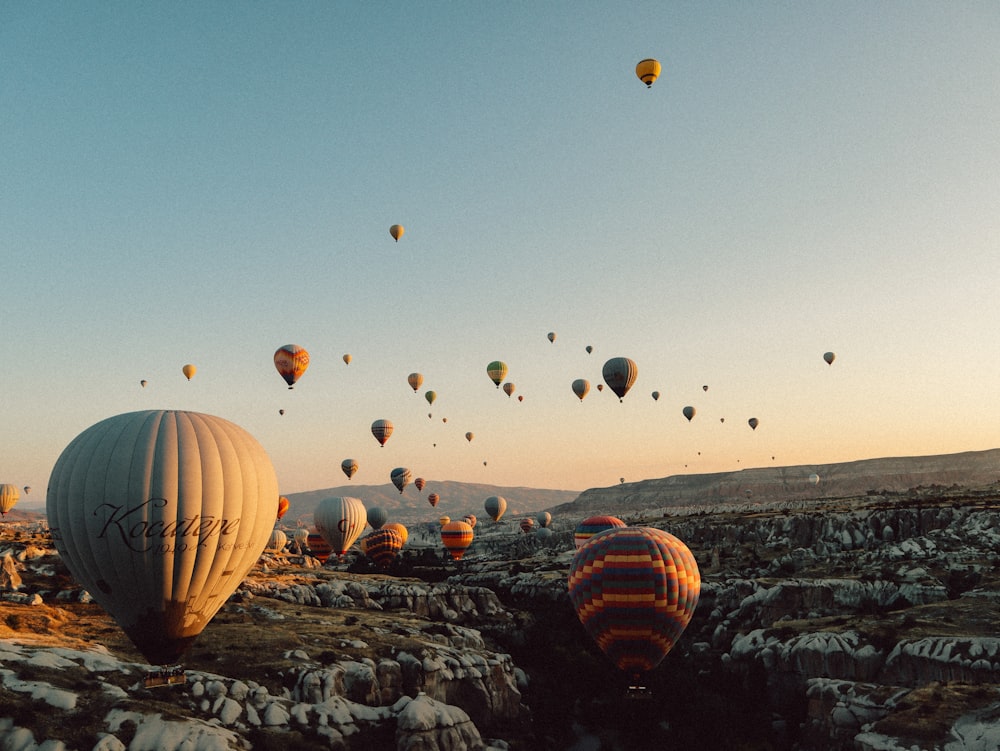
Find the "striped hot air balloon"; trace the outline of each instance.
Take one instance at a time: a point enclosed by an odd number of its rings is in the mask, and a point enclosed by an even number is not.
[[[587,518],[578,525],[575,531],[574,537],[575,547],[579,548],[585,543],[594,535],[598,533],[614,527],[625,527],[624,521],[616,517],[603,515]]]
[[[412,477],[412,473],[410,469],[403,467],[397,467],[392,470],[390,474],[391,483],[399,490],[401,495],[404,491],[405,487],[409,484]]]
[[[373,422],[371,426],[371,432],[375,438],[380,444],[383,447],[392,434],[394,427],[391,421],[384,419],[378,419]]]
[[[403,544],[403,538],[395,529],[380,528],[362,538],[360,542],[362,552],[382,568],[388,568],[397,555]]]
[[[604,365],[602,371],[602,377],[610,389],[618,396],[621,402],[636,380],[638,371],[636,363],[627,357],[616,357],[608,360]]]
[[[684,543],[666,531],[645,527],[628,527],[609,530],[594,536],[574,554],[568,577],[569,596],[585,629],[616,666],[638,683],[642,674],[654,669],[676,644],[693,615],[700,593],[700,575],[696,561]]]
[[[310,361],[309,354],[305,348],[295,344],[287,344],[277,349],[273,358],[275,366],[279,374],[285,381],[290,390],[298,380],[306,371]]]
[[[322,563],[325,563],[333,552],[333,550],[329,543],[319,533],[309,533],[306,544],[310,552],[310,554]]]
[[[427,500],[432,507],[436,507],[440,499],[439,494],[433,492],[428,495]]]
[[[19,500],[20,492],[16,486],[10,483],[0,484],[0,515],[4,515],[13,508]]]
[[[502,361],[497,360],[490,362],[487,366],[487,373],[489,377],[495,384],[499,390],[500,385],[508,373],[508,366]]]
[[[522,532],[525,533],[530,533],[533,529],[535,525],[535,520],[530,517],[526,517],[521,520],[519,525]]]
[[[441,532],[442,541],[452,557],[456,561],[461,560],[474,538],[473,527],[464,521],[450,521],[442,525]]]
[[[397,522],[390,522],[383,525],[382,529],[390,529],[396,531],[401,536],[403,545],[405,545],[408,539],[409,534],[406,526]]]

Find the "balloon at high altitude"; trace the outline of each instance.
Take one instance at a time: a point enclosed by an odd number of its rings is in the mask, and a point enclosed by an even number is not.
[[[276,520],[280,520],[287,512],[289,508],[290,504],[289,499],[284,496],[280,496],[278,500],[276,518]]]
[[[660,397],[660,392],[658,391],[653,391],[651,395],[654,401],[658,401]]]
[[[406,486],[410,483],[412,476],[411,470],[404,467],[398,467],[391,470],[390,477],[392,483],[399,491],[402,494]]]
[[[604,381],[618,397],[621,401],[635,382],[637,375],[637,367],[635,362],[625,357],[615,357],[607,361],[603,367],[602,374]]]
[[[513,394],[516,388],[515,384],[511,382],[505,382],[502,387],[503,390],[507,395],[509,397]]]
[[[494,382],[498,389],[508,372],[508,366],[503,362],[498,360],[490,362],[487,366],[487,372],[490,379]]]
[[[523,402],[524,398],[523,394],[518,396],[518,401],[521,402]]]
[[[393,430],[393,425],[389,420],[383,419],[378,419],[373,422],[371,426],[371,431],[376,440],[377,440],[383,448],[386,442],[392,434]]]
[[[661,64],[656,60],[651,58],[642,60],[637,64],[635,69],[637,77],[650,88],[655,81],[660,75],[662,68]]]
[[[507,500],[501,496],[490,496],[485,501],[484,505],[486,513],[496,522],[502,517],[505,512],[507,507]]]
[[[578,524],[575,530],[574,537],[575,548],[579,548],[595,535],[609,529],[619,527],[624,527],[625,523],[620,519],[616,517],[604,515],[599,515],[588,518]],[[624,483],[624,478],[621,478],[621,482]]]
[[[393,238],[397,242],[403,235],[405,231],[402,225],[395,224],[390,227],[390,234]]]
[[[585,349],[588,354],[592,353],[593,349],[594,348],[590,345],[586,345]]]
[[[374,529],[380,529],[388,520],[388,513],[384,508],[377,506],[373,506],[367,510],[367,523]]]
[[[244,429],[221,418],[193,412],[152,410],[117,415],[95,424],[71,441],[55,464],[48,484],[47,515],[56,549],[73,576],[117,622],[151,664],[175,663],[243,580],[260,555],[271,536],[278,485],[274,469],[263,447]]]
[[[279,409],[279,415],[283,416],[285,414],[285,410],[283,409]]]
[[[595,536],[577,550],[570,565],[568,580],[569,596],[584,628],[616,666],[637,682],[642,674],[656,668],[677,642],[690,621],[698,602],[701,582],[697,564],[689,549],[681,540],[662,530],[646,527],[633,527],[610,530]]]
[[[347,353],[345,353],[342,357],[343,361],[348,365],[351,363],[352,359],[352,355]]]
[[[836,353],[829,351],[824,353],[823,358],[828,365],[832,365],[832,364],[836,357]]]
[[[381,568],[388,568],[403,545],[403,539],[396,530],[384,529],[378,529],[360,539],[360,545],[363,553],[370,558]]]
[[[432,406],[435,400],[436,400],[437,396],[436,392],[432,390],[427,390],[424,395],[427,402]]]
[[[556,336],[557,336],[555,332],[549,332],[547,335],[548,340],[552,343],[556,340]]]
[[[413,372],[408,375],[407,380],[408,384],[416,394],[423,383],[424,379],[422,374],[418,372]]]
[[[439,493],[433,493],[433,492],[428,495],[427,499],[429,503],[432,507],[436,507],[440,499]]]
[[[193,364],[187,364],[183,366],[182,371],[183,375],[190,381],[195,374],[197,369]]]
[[[708,385],[703,385],[703,391],[707,392],[709,388]]]
[[[752,430],[756,430],[756,429],[759,424],[759,423],[758,419],[754,417],[755,418],[750,418],[748,421],[748,425],[750,426]]]
[[[306,371],[310,361],[310,356],[306,349],[296,344],[288,344],[278,348],[274,354],[274,362],[275,368],[291,390],[297,381]]]
[[[460,561],[474,539],[474,532],[472,526],[464,521],[449,521],[441,527],[441,535],[442,541],[452,558],[456,561]]]
[[[402,539],[402,544],[405,545],[408,539],[408,530],[406,526],[397,522],[389,522],[383,525],[382,529],[388,530],[392,530],[398,533]]]
[[[466,432],[465,437],[468,442],[470,442],[475,438],[474,433],[470,432]]]
[[[147,387],[148,381],[144,379],[140,381],[140,386],[143,388]]]
[[[596,387],[599,392],[602,392],[604,387],[604,384],[600,383]]]
[[[361,535],[367,522],[367,511],[362,501],[352,497],[331,497],[320,502],[314,513],[314,523],[318,532],[336,554],[341,557]]]
[[[586,379],[578,378],[573,381],[571,385],[572,391],[579,399],[582,402],[585,396],[589,393],[590,387],[590,383]]]
[[[20,496],[20,492],[14,484],[5,483],[0,486],[0,515],[4,515],[14,507],[18,501]]]
[[[32,490],[31,486],[24,486],[23,491],[24,489],[25,494],[30,494]]]
[[[358,463],[353,459],[350,458],[342,460],[341,464],[341,468],[345,475],[350,479],[358,471]]]
[[[425,486],[426,480],[422,477],[418,477],[414,479],[414,484],[418,491],[422,491]]]
[[[549,526],[551,522],[551,513],[543,511],[539,513],[536,517],[537,522],[540,527],[545,528]]]
[[[692,406],[685,406],[682,411],[682,413],[686,419],[690,422],[696,414],[696,409]]]

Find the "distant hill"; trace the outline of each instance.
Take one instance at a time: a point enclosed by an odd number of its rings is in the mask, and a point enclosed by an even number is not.
[[[379,506],[387,510],[393,520],[409,523],[436,520],[444,514],[456,518],[471,513],[480,518],[485,517],[484,502],[487,497],[497,495],[504,497],[509,505],[505,516],[510,517],[539,511],[570,502],[579,495],[579,491],[570,491],[521,487],[499,487],[494,485],[448,481],[441,482],[428,480],[423,492],[418,492],[414,484],[409,484],[401,495],[392,484],[376,485],[353,484],[287,495],[291,506],[282,521],[291,527],[300,517],[304,523],[311,523],[312,514],[320,501],[328,497],[347,496],[359,498],[368,507]],[[441,496],[438,505],[432,508],[426,498],[432,491]]]
[[[571,503],[549,509],[553,514],[562,513],[578,515],[602,513],[621,513],[661,507],[752,501],[765,502],[815,498],[839,498],[886,492],[902,492],[920,487],[935,486],[983,487],[1000,482],[1000,449],[941,455],[868,459],[842,463],[747,469],[723,473],[678,475],[586,490]],[[811,474],[819,475],[819,483],[814,485],[808,480]]]

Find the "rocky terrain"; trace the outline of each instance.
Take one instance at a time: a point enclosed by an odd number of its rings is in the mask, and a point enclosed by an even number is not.
[[[625,681],[588,639],[568,602],[565,579],[577,516],[555,516],[552,535],[520,534],[515,526],[479,522],[477,539],[463,563],[445,562],[426,536],[414,534],[404,557],[389,572],[376,572],[362,560],[322,568],[310,557],[267,555],[193,646],[184,664],[184,683],[145,688],[143,660],[110,618],[68,577],[38,521],[0,525],[0,746],[5,751],[119,749],[572,749],[674,748],[899,751],[984,751],[1000,747],[1000,486],[974,488],[918,488],[887,494],[676,508],[666,503],[629,521],[664,528],[689,543],[704,575],[701,602],[682,640],[649,678],[644,692],[628,692]]]

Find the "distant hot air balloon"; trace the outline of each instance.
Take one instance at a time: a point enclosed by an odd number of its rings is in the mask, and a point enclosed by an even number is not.
[[[523,534],[524,533],[528,533],[532,531],[535,525],[535,520],[530,517],[525,517],[520,521],[519,526]]]
[[[502,387],[503,390],[507,395],[509,397],[513,394],[516,388],[515,384],[511,382],[505,382]]]
[[[147,386],[148,381],[144,379],[140,381],[140,384],[143,389],[144,388]]]
[[[395,559],[403,543],[402,537],[397,531],[390,529],[378,529],[361,538],[359,542],[362,552],[381,568],[387,569]]]
[[[408,383],[416,394],[423,383],[424,379],[422,374],[418,372],[413,372],[408,375],[407,380]]]
[[[549,526],[551,522],[551,513],[543,511],[539,513],[536,517],[537,522],[540,527],[545,528]]]
[[[465,437],[468,442],[470,442],[475,438],[474,433],[470,432],[466,432]]]
[[[439,494],[433,492],[428,495],[427,499],[429,503],[432,507],[436,507],[440,499]]]
[[[117,622],[151,664],[174,664],[243,580],[265,548],[273,527],[278,485],[273,466],[262,446],[242,428],[221,418],[193,412],[152,410],[117,415],[95,424],[71,441],[55,464],[48,483],[47,516],[56,549],[72,575]]]
[[[280,496],[278,500],[276,518],[276,520],[280,520],[287,512],[289,508],[290,504],[289,499],[285,496]]]
[[[279,415],[282,416],[285,414],[285,410],[283,409],[279,409]]]
[[[808,479],[811,485],[818,485],[820,481],[820,476],[815,473],[810,474]]]
[[[585,397],[589,392],[590,388],[590,383],[586,379],[578,378],[572,382],[571,387],[573,392],[579,399],[582,402]]]
[[[621,401],[635,382],[637,375],[637,367],[635,362],[625,357],[615,357],[607,361],[603,367],[602,374],[604,381],[618,397]]]
[[[358,471],[358,463],[353,459],[348,458],[343,460],[341,463],[341,468],[345,475],[350,479]]]
[[[518,401],[521,402],[523,402],[524,398],[523,394],[518,396]]]
[[[32,490],[31,486],[24,486],[23,491],[24,489],[25,494],[30,494]]]
[[[655,81],[660,75],[662,68],[661,64],[655,59],[650,58],[642,60],[637,64],[635,69],[637,77],[650,88]]]
[[[494,522],[499,521],[505,512],[507,507],[507,500],[501,496],[490,496],[485,501],[484,506],[487,514],[492,518]]]
[[[419,492],[422,491],[425,486],[426,480],[422,477],[418,477],[414,479],[414,484]]]
[[[183,366],[182,371],[183,375],[190,381],[196,373],[196,367],[192,364],[187,364]]]
[[[612,529],[595,536],[577,550],[570,565],[568,580],[569,596],[585,629],[614,664],[638,683],[643,674],[656,668],[677,642],[690,621],[698,602],[701,582],[697,564],[689,549],[681,540],[662,530],[645,527]]]
[[[352,355],[347,353],[345,353],[342,357],[343,361],[348,365],[351,363],[352,359]]]
[[[604,386],[602,383],[599,383],[596,388],[600,392],[604,391],[603,390]]]
[[[287,535],[281,529],[273,529],[266,548],[278,552],[283,551],[288,541]]]
[[[316,558],[321,564],[326,563],[333,551],[331,545],[318,533],[308,533],[306,546],[310,555]]]
[[[384,508],[377,506],[373,506],[367,510],[366,519],[367,517],[367,523],[374,529],[380,529],[388,520],[388,513]]]
[[[756,430],[757,427],[759,423],[758,419],[754,417],[755,418],[750,418],[748,421],[748,425],[750,426],[752,430]]]
[[[429,405],[433,405],[434,401],[436,400],[437,396],[436,392],[432,390],[425,391],[425,398]]]
[[[275,368],[291,390],[297,381],[305,372],[309,366],[310,358],[309,353],[301,346],[294,344],[287,344],[277,349],[273,357]]]
[[[476,527],[478,519],[475,515],[470,513],[465,515],[462,520],[469,524],[473,529]]]
[[[660,392],[658,391],[653,391],[651,395],[654,401],[658,401],[660,397]]]
[[[456,561],[461,560],[474,538],[473,528],[465,521],[450,521],[442,525],[441,533],[442,540],[452,558]]]
[[[301,527],[296,529],[293,535],[293,540],[300,548],[304,548],[308,541],[309,531],[306,527]]]
[[[362,533],[367,522],[367,511],[362,501],[352,497],[331,497],[320,502],[314,513],[314,523],[318,532],[330,546],[333,552],[339,556],[344,555]]]
[[[443,527],[444,525],[448,524],[451,520],[449,516],[445,515],[440,517],[439,518],[439,525]]]
[[[392,530],[398,533],[402,539],[402,544],[405,545],[408,539],[408,530],[406,526],[397,522],[389,522],[383,525],[382,529]]]
[[[489,377],[495,384],[498,389],[508,372],[508,366],[503,362],[498,360],[490,362],[487,366],[487,372]]]
[[[15,506],[19,499],[20,493],[17,486],[5,482],[5,484],[0,485],[0,516],[3,516]]]
[[[390,477],[392,483],[399,491],[402,494],[406,486],[410,483],[412,476],[411,470],[404,467],[398,467],[391,470]]]
[[[550,332],[546,335],[551,344],[552,342],[553,344],[556,339],[556,333],[554,332]]]
[[[574,535],[575,548],[579,548],[593,536],[608,529],[619,527],[624,527],[625,523],[619,518],[605,515],[589,517],[577,525]],[[621,482],[624,482],[624,478],[621,478]]]
[[[685,418],[690,422],[696,414],[696,409],[692,406],[685,406],[682,411]]]
[[[709,388],[708,385],[703,385],[703,391],[707,392]]]
[[[593,349],[594,348],[590,345],[586,345],[585,349],[588,354],[592,353]]]
[[[371,426],[371,431],[376,440],[377,440],[383,448],[386,442],[392,434],[393,430],[393,425],[389,420],[383,419],[378,419],[373,422]]]
[[[390,227],[390,234],[396,242],[402,237],[405,231],[402,225],[395,224]]]
[[[824,353],[823,358],[828,365],[832,365],[832,364],[836,357],[836,353],[829,351]]]

